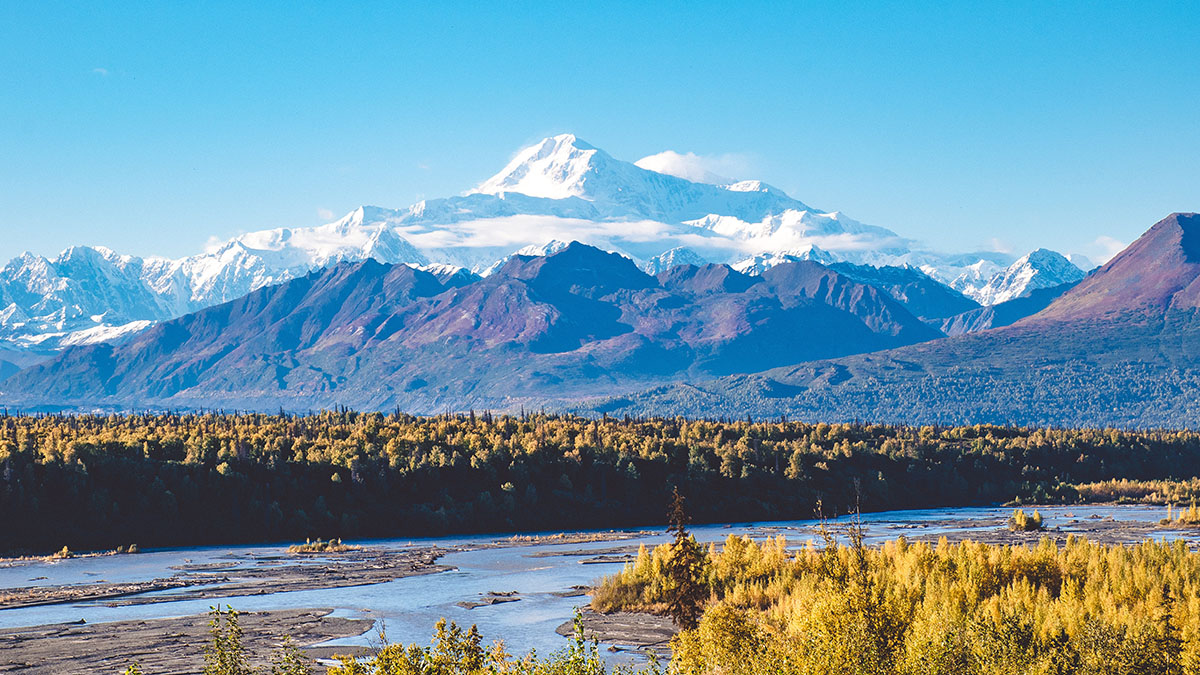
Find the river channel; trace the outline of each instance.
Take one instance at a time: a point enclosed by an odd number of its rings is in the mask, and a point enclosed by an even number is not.
[[[640,545],[654,546],[669,539],[659,529],[617,541],[517,545],[506,535],[348,542],[367,547],[398,550],[435,546],[452,551],[437,561],[454,569],[368,585],[221,597],[219,603],[244,611],[334,607],[338,616],[374,619],[374,628],[363,636],[340,640],[339,645],[360,645],[378,641],[382,631],[390,642],[428,642],[434,622],[443,617],[464,625],[477,624],[486,640],[503,637],[511,653],[550,652],[565,645],[555,629],[589,601],[578,589],[621,569],[624,559]],[[223,566],[234,571],[259,568],[289,559],[285,545],[150,550],[136,555],[119,555],[48,561],[13,561],[0,565],[0,590],[45,585],[120,583],[169,577],[181,567]],[[862,519],[869,544],[903,535],[910,539],[1000,537],[1010,508],[955,508],[863,514]],[[100,600],[0,609],[0,629],[83,621],[89,624],[204,614],[216,600],[184,598],[146,604]],[[1186,539],[1196,546],[1197,532],[1174,532],[1149,528],[1165,514],[1163,507],[1096,505],[1040,508],[1049,528],[1060,535],[1080,534],[1136,541],[1147,538]],[[733,534],[762,538],[784,534],[791,545],[800,546],[816,535],[814,520],[696,526],[691,530],[701,542],[720,541]],[[467,608],[490,594],[503,594],[507,601]],[[835,519],[833,525],[845,524],[846,519]],[[310,564],[323,564],[318,556]]]

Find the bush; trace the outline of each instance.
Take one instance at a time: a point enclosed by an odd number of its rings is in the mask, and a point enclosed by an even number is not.
[[[437,623],[431,646],[386,644],[370,659],[362,661],[346,656],[337,657],[341,665],[329,669],[327,675],[496,675],[500,673],[515,675],[605,675],[609,672],[595,642],[585,640],[580,616],[576,614],[574,636],[569,645],[543,661],[532,653],[524,658],[514,658],[504,650],[503,643],[497,641],[489,648],[482,647],[482,638],[475,626],[465,630],[443,618]]]
[[[327,541],[323,541],[319,538],[315,541],[308,539],[305,544],[299,544],[288,546],[288,552],[294,554],[329,553],[338,553],[358,550],[359,546],[347,545],[343,544],[341,539],[332,539]]]
[[[1044,530],[1044,526],[1043,519],[1039,512],[1035,510],[1032,515],[1027,515],[1022,509],[1015,509],[1008,522],[1009,529],[1015,532],[1027,532],[1040,531]]]
[[[707,581],[712,597],[697,629],[680,633],[673,642],[672,671],[680,674],[741,673],[916,675],[982,675],[1038,673],[1104,674],[1109,673],[1193,673],[1200,664],[1200,604],[1194,600],[1200,560],[1184,543],[1146,542],[1137,546],[1101,545],[1070,536],[1061,550],[1047,538],[1034,547],[989,545],[973,542],[910,543],[901,539],[866,548],[860,542],[812,544],[789,555],[781,539],[758,542],[731,536],[722,550],[710,549]],[[644,609],[662,584],[658,549],[644,552],[620,573],[604,580],[594,599],[610,609]],[[620,598],[634,598],[632,605],[620,606]]]
[[[1200,527],[1200,511],[1194,501],[1188,509],[1175,512],[1170,504],[1167,505],[1167,517],[1159,522],[1165,526],[1188,527]]]

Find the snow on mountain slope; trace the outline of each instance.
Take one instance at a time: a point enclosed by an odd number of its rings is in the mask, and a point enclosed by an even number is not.
[[[671,249],[651,258],[642,268],[649,274],[656,275],[680,265],[693,265],[700,266],[709,262],[690,249],[681,246]]]
[[[744,274],[758,275],[777,265],[793,262],[808,260],[824,264],[829,264],[839,261],[836,257],[814,245],[810,245],[806,248],[786,250],[757,254],[732,264],[733,269]]]
[[[52,259],[25,254],[0,270],[0,344],[46,348],[113,334],[109,329],[160,321],[233,299],[337,262],[373,258],[382,262],[463,267],[465,275],[482,274],[516,252],[541,255],[558,249],[537,249],[549,241],[578,241],[625,255],[647,269],[675,261],[733,263],[750,272],[760,272],[779,262],[800,259],[875,265],[912,265],[959,290],[981,290],[993,273],[1012,261],[1002,254],[943,254],[927,250],[887,229],[814,208],[758,180],[731,181],[707,174],[698,182],[673,175],[670,161],[644,161],[642,166],[620,160],[567,133],[544,140],[519,152],[501,171],[463,195],[421,201],[403,210],[363,206],[334,222],[316,227],[278,228],[247,233],[202,253],[178,260],[122,256],[102,248],[75,247]]]
[[[429,261],[398,234],[378,220],[380,210],[364,206],[333,223],[313,228],[281,228],[242,235],[207,253],[178,260],[122,256],[102,247],[72,247],[53,259],[26,254],[11,261],[0,274],[0,342],[19,347],[48,349],[109,340],[140,330],[154,323],[237,298],[254,290],[294,278],[339,261],[374,258],[383,262],[423,264]]]
[[[1005,267],[990,260],[980,259],[963,267],[949,282],[950,286],[964,295],[977,301],[983,288],[987,285],[994,276],[1002,272]],[[921,268],[932,276],[938,277],[940,270],[932,266],[925,266]]]
[[[280,228],[241,235],[211,252],[179,261],[176,267],[189,282],[189,301],[202,307],[233,299],[267,285],[281,282],[337,262],[373,258],[381,262],[424,264],[431,262],[386,223],[389,210],[372,207],[361,207],[335,222],[312,228]],[[176,269],[173,265],[163,272],[173,276]]]
[[[553,239],[540,245],[532,244],[523,247],[513,252],[512,254],[501,257],[486,269],[480,272],[479,276],[485,277],[489,276],[501,268],[514,256],[548,256],[564,249],[570,244],[566,242],[556,239]]]
[[[809,207],[778,190],[756,181],[723,185],[711,185],[645,169],[632,163],[619,160],[570,134],[563,134],[543,141],[522,151],[501,171],[467,194],[467,198],[477,195],[501,196],[514,192],[529,197],[558,201],[576,198],[590,203],[599,217],[607,219],[624,218],[649,219],[667,223],[680,223],[714,214],[732,216],[752,223],[788,210],[809,211]]]
[[[698,157],[692,153],[682,154],[670,150],[645,157],[635,162],[636,166],[647,170],[678,177],[694,182],[721,185],[732,184],[733,180],[717,174],[704,167]]]
[[[1034,290],[1053,287],[1082,280],[1085,273],[1060,254],[1046,249],[1037,249],[1016,261],[1011,265],[994,276],[972,297],[984,305],[994,305],[1027,295]]]
[[[514,192],[534,197],[559,200],[574,197],[583,197],[586,193],[585,182],[594,182],[599,173],[594,163],[608,160],[608,155],[571,135],[560,135],[524,149],[499,173],[486,181],[471,192],[491,195]]]
[[[52,259],[26,253],[7,264],[0,272],[0,340],[18,346],[53,348],[77,331],[104,326],[118,326],[141,320],[158,320],[178,315],[184,308],[173,298],[157,293],[147,282],[158,270],[137,257],[118,255],[104,248],[71,247]],[[77,336],[75,340],[86,340],[86,336]]]

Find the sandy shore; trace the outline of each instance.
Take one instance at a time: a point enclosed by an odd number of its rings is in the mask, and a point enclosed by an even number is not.
[[[228,563],[178,566],[173,576],[140,582],[49,585],[0,589],[0,610],[5,609],[74,602],[104,600],[111,606],[158,603],[194,599],[207,599],[376,584],[410,576],[440,572],[451,568],[437,564],[437,560],[451,549],[436,547],[397,550],[362,548],[340,553],[255,556],[230,556]],[[149,591],[161,591],[147,597]]]
[[[951,518],[899,524],[864,523],[869,542],[878,543],[880,537],[894,539],[903,536],[910,542],[919,541],[936,542],[944,536],[951,544],[968,540],[995,545],[1035,545],[1044,537],[1062,545],[1069,536],[1081,537],[1093,542],[1106,545],[1135,544],[1148,540],[1157,540],[1174,533],[1195,548],[1200,545],[1200,528],[1162,526],[1158,522],[1119,520],[1111,518],[1087,518],[1068,515],[1053,518],[1045,530],[1029,532],[1013,532],[1007,528],[1007,516],[984,518]],[[751,528],[743,533],[756,539],[764,537],[784,536],[790,545],[798,545],[810,539],[820,545],[820,531],[817,525],[765,525]],[[838,536],[846,534],[847,524],[843,522],[829,523],[829,531]],[[1022,507],[1028,514],[1037,509],[1064,508],[1060,505],[1034,505]]]
[[[378,584],[409,576],[435,573],[452,569],[437,562],[446,553],[474,548],[504,547],[622,540],[641,533],[607,532],[501,539],[468,547],[423,546],[399,549],[365,546],[338,553],[290,554],[283,552],[231,553],[218,562],[185,564],[172,568],[173,574],[157,579],[120,583],[52,584],[0,589],[0,609],[98,601],[113,607],[201,599],[219,600],[228,597]],[[122,673],[129,664],[138,661],[147,675],[201,673],[204,650],[209,640],[207,615],[177,618],[95,624],[71,623],[0,630],[0,673],[39,673],[71,675],[78,673]],[[247,650],[263,665],[284,636],[290,635],[312,658],[327,658],[348,648],[311,648],[313,644],[336,638],[359,635],[371,629],[372,621],[329,617],[330,610],[300,609],[241,614]],[[514,593],[494,592],[475,600],[464,598],[464,605],[481,606],[521,600]],[[583,595],[584,589],[576,587],[562,593],[566,596]],[[39,559],[9,560],[7,564],[30,564]]]
[[[496,540],[467,547],[449,548],[430,546],[395,549],[368,546],[344,552],[296,555],[279,552],[229,555],[215,562],[180,565],[164,578],[129,583],[95,583],[0,589],[0,609],[91,601],[115,606],[251,595],[385,583],[398,578],[447,570],[438,560],[448,552],[479,548],[613,541],[616,545],[598,548],[574,548],[532,553],[531,558],[576,557],[579,563],[631,561],[638,545],[620,541],[644,533],[606,532],[581,535],[547,535]],[[208,637],[208,616],[98,624],[64,624],[0,630],[0,673],[121,673],[130,662],[139,661],[146,673],[200,673]],[[1155,523],[1067,517],[1054,518],[1055,526],[1043,532],[1020,533],[1007,531],[1004,518],[966,520],[950,519],[869,528],[872,535],[934,541],[943,536],[954,542],[968,539],[994,544],[1035,544],[1044,536],[1061,543],[1071,534],[1106,544],[1131,543],[1157,538],[1169,531]],[[264,663],[283,635],[291,635],[303,648],[334,638],[359,635],[371,629],[371,621],[328,617],[329,610],[300,609],[243,614],[247,648]],[[677,630],[669,618],[649,614],[622,612],[605,615],[586,610],[583,615],[585,634],[618,651],[642,651],[648,648],[662,655],[669,655],[669,640]],[[751,537],[786,535],[794,546],[818,535],[812,526],[761,526],[750,531]],[[520,601],[522,597],[503,588],[474,597],[464,597],[459,606],[471,608]],[[307,649],[313,657],[327,658],[340,649]],[[587,589],[576,586],[554,595],[582,597]],[[559,634],[572,635],[571,621],[558,628]]]
[[[1141,521],[1121,521],[1110,519],[1067,517],[1065,524],[1061,518],[1055,520],[1058,524],[1039,531],[1015,532],[1007,529],[1007,519],[1001,518],[964,521],[932,521],[925,526],[944,527],[961,527],[965,529],[939,534],[923,534],[920,527],[905,526],[888,529],[897,536],[903,535],[911,541],[926,541],[935,542],[943,536],[953,543],[969,540],[994,545],[1036,545],[1043,537],[1063,546],[1069,536],[1081,537],[1095,543],[1107,545],[1136,544],[1143,541],[1161,539],[1168,533],[1184,533],[1183,539],[1194,546],[1198,533],[1181,528],[1164,527],[1156,523]],[[1031,514],[1035,507],[1024,510]]]
[[[95,624],[73,623],[0,630],[0,673],[71,675],[120,674],[130,663],[137,662],[147,675],[200,675],[204,666],[203,655],[209,639],[209,616],[199,615],[179,618]],[[290,636],[298,646],[305,647],[332,639],[361,635],[373,626],[371,620],[330,617],[328,609],[302,609],[239,614],[239,622],[244,631],[243,642],[255,665],[266,665],[283,636]],[[334,653],[348,653],[354,648],[304,649],[311,658],[328,658]]]

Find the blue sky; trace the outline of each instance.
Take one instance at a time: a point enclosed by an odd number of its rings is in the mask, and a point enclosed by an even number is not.
[[[1172,210],[1200,210],[1200,7],[1193,3],[702,3],[602,3],[571,8],[565,3],[438,4],[262,3],[8,3],[0,11],[0,259],[28,250],[47,255],[75,243],[107,245],[122,252],[179,256],[199,252],[208,240],[268,227],[318,224],[364,203],[393,207],[464,191],[501,168],[518,148],[544,136],[568,131],[628,161],[668,149],[714,158],[715,166],[765,180],[803,200],[953,251],[996,246],[1021,254],[1037,245],[1099,257],[1117,241],[1126,243]]]

